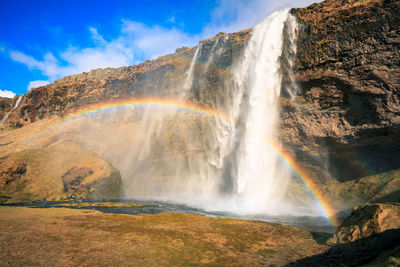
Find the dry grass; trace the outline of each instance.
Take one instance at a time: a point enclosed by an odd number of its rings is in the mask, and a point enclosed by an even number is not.
[[[339,20],[350,19],[350,20],[356,17],[369,12],[371,8],[378,7],[382,6],[383,0],[351,0],[345,3],[338,1],[330,0],[332,1],[325,1],[321,3],[314,4],[310,6],[303,8],[299,9],[299,17],[303,20],[309,22],[317,28],[321,28],[328,24],[333,23],[337,23]]]
[[[73,265],[88,266],[100,265],[121,266],[150,266],[171,265],[175,266],[206,265],[225,265],[246,266],[274,264],[279,265],[324,251],[326,247],[316,243],[308,231],[293,227],[261,222],[229,219],[215,219],[192,215],[163,214],[155,215],[136,215],[105,214],[95,211],[60,208],[39,209],[22,207],[0,207],[0,261],[4,266],[36,265],[59,266]]]

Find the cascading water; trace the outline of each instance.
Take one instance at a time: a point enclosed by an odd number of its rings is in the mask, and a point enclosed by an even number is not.
[[[20,101],[21,101],[23,96],[21,94],[21,97],[20,95],[12,108],[3,118],[0,122],[0,126],[4,124],[13,110],[14,110],[19,107]]]
[[[296,22],[287,10],[274,13],[254,28],[251,36],[240,58],[232,68],[231,82],[227,83],[230,87],[224,89],[228,92],[222,105],[216,100],[210,104],[229,112],[229,119],[237,125],[214,118],[209,118],[203,126],[208,128],[208,134],[201,136],[187,130],[181,132],[181,138],[187,141],[185,155],[171,153],[175,170],[175,180],[181,181],[178,186],[172,182],[161,189],[155,184],[153,189],[146,190],[145,196],[187,203],[214,210],[254,213],[282,213],[282,209],[286,209],[287,213],[291,213],[283,203],[286,185],[290,178],[290,172],[280,163],[277,152],[271,147],[280,145],[277,131],[279,115],[279,100],[281,85],[280,59],[283,48],[285,22],[288,26],[290,43],[295,44]],[[194,75],[197,62],[202,54],[203,43],[197,47],[188,69],[182,91],[189,93],[196,77],[196,83],[201,85],[209,82],[207,75],[210,64],[219,58],[226,47],[227,36],[221,36],[213,44],[202,67],[202,75]],[[151,130],[153,123],[161,127],[166,116],[159,120],[142,118],[147,140],[156,139],[163,135],[163,131],[160,127],[157,131]],[[201,154],[188,152],[198,138],[207,149]],[[143,149],[139,161],[144,153],[150,158],[151,150]],[[127,192],[128,196],[136,196]]]
[[[199,44],[196,49],[195,53],[193,57],[188,71],[187,74],[183,88],[185,93],[186,92],[191,88],[193,82],[193,78],[194,68],[197,60],[200,55],[200,53],[202,46],[203,45]]]
[[[218,38],[212,47],[210,53],[209,57],[205,65],[204,70],[205,71],[207,71],[210,65],[216,57],[219,57],[226,48],[226,43],[230,36],[226,35],[225,36]]]
[[[283,55],[286,60],[288,64],[287,69],[288,73],[287,77],[289,80],[289,84],[285,86],[286,91],[290,96],[292,99],[299,93],[299,89],[294,79],[293,66],[294,64],[293,59],[294,59],[297,52],[297,48],[296,41],[297,39],[298,25],[294,16],[288,16],[286,23],[286,29],[288,45],[287,49]]]
[[[273,14],[253,29],[252,35],[244,51],[242,60],[233,68],[233,72],[237,93],[242,96],[240,105],[233,107],[233,112],[240,115],[239,119],[240,127],[244,127],[235,138],[238,138],[239,145],[235,155],[235,161],[237,165],[237,171],[234,175],[234,191],[240,198],[240,209],[251,211],[272,211],[281,209],[279,202],[285,194],[285,188],[289,178],[289,174],[284,167],[279,165],[279,156],[272,147],[279,143],[277,124],[279,117],[279,98],[281,87],[280,59],[283,46],[283,32],[285,22],[294,22],[287,19],[291,16],[285,11],[281,11]]]

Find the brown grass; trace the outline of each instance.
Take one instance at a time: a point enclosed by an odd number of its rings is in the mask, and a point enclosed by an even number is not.
[[[326,247],[316,243],[308,231],[293,227],[261,222],[229,219],[215,219],[194,215],[161,214],[157,215],[136,215],[105,214],[95,211],[58,208],[41,209],[21,207],[0,207],[0,261],[4,266],[35,265],[60,266],[73,265],[92,266],[96,265],[125,266],[150,266],[171,265],[175,266],[210,265],[219,266],[223,265],[246,266],[275,264],[279,265],[324,251]]]

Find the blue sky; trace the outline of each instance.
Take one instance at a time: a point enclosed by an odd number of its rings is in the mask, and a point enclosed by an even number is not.
[[[154,1],[115,0],[111,1],[93,0],[34,0],[0,0],[0,96],[11,97],[15,94],[24,94],[32,87],[36,87],[50,83],[59,78],[97,68],[117,67],[135,64],[166,54],[174,52],[176,48],[183,46],[195,46],[200,40],[208,38],[220,32],[233,32],[251,27],[260,22],[269,14],[279,9],[287,7],[302,7],[317,1],[313,0],[196,0]]]

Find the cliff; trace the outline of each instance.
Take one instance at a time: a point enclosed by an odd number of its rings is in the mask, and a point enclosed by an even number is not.
[[[280,135],[285,147],[297,160],[323,192],[340,208],[349,208],[368,199],[398,201],[400,158],[400,20],[400,2],[392,0],[329,0],[301,9],[294,9],[290,12],[297,17],[299,23],[297,47],[293,68],[294,80],[289,77],[288,63],[282,55],[283,87],[294,82],[298,88],[296,96],[291,97],[283,90],[281,101],[282,111],[280,127]],[[91,104],[113,100],[132,99],[143,97],[177,97],[181,92],[177,85],[182,85],[197,48],[181,48],[175,53],[137,65],[115,69],[100,69],[63,78],[49,85],[33,89],[24,96],[19,107],[13,111],[3,127],[4,132],[19,130],[34,131],[36,123],[58,117],[64,117],[80,108]],[[246,43],[251,33],[250,29],[230,34],[221,33],[214,37],[200,42],[201,53],[195,66],[193,85],[189,93],[188,99],[203,106],[213,108],[224,102],[224,96],[229,88],[225,81],[231,74],[230,69]],[[178,131],[180,126],[175,125],[166,128],[173,129],[164,139],[165,143],[156,145],[160,150],[174,140],[184,144],[185,140],[174,138],[174,131]],[[1,148],[1,156],[7,156],[15,149],[22,150],[21,146],[14,143]],[[219,42],[224,42],[224,48],[209,66],[209,59]],[[155,165],[169,160],[169,153],[164,151]],[[7,144],[10,134],[3,133],[0,137],[2,144]],[[109,148],[105,146],[94,151],[101,156]],[[199,145],[192,151],[205,149]]]
[[[328,0],[293,12],[299,19],[301,26],[298,42],[298,50],[294,70],[301,91],[294,101],[285,101],[282,129],[292,129],[288,131],[282,131],[285,142],[292,146],[300,158],[309,161],[317,162],[320,157],[329,160],[329,172],[337,181],[344,181],[399,168],[398,164],[400,139],[400,97],[400,52],[398,48],[400,43],[400,30],[399,25],[400,1],[336,1]]]

